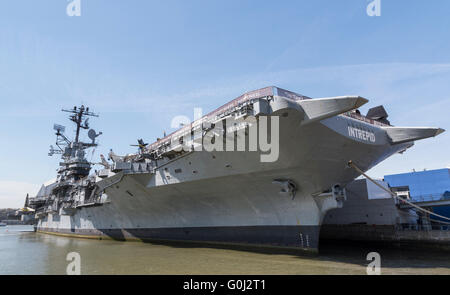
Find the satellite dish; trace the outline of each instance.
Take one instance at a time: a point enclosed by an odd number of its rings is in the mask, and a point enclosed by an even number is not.
[[[93,142],[97,136],[98,136],[95,130],[94,129],[90,129],[88,132],[88,136]]]
[[[90,129],[88,132],[88,136],[92,141],[93,145],[95,142],[95,138],[101,135],[102,133],[103,132],[99,132],[98,135],[94,129]]]

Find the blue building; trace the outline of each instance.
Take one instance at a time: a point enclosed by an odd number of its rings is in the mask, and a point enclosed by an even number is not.
[[[409,194],[411,199],[418,202],[445,199],[450,199],[450,168],[445,168],[446,169],[428,170],[391,175],[387,175],[383,178],[389,185],[391,187],[409,187]],[[433,207],[433,212],[450,218],[450,206],[442,206],[440,207]],[[438,219],[436,216],[434,219]]]

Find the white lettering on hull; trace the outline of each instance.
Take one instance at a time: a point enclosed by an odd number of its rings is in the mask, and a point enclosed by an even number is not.
[[[366,141],[371,142],[375,142],[376,138],[374,133],[372,132],[371,132],[357,128],[348,126],[348,135],[355,138]]]

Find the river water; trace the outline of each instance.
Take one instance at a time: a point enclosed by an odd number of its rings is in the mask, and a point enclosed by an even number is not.
[[[365,256],[370,252],[378,252],[381,257],[381,274],[450,274],[450,253],[442,251],[410,251],[398,249],[367,248],[332,245],[321,247],[319,255],[312,256],[244,250],[211,248],[197,245],[176,243],[163,245],[138,242],[124,242],[104,240],[93,240],[63,237],[34,233],[32,226],[9,226],[0,228],[0,274],[66,274],[66,269],[70,261],[65,260],[69,252],[79,252],[81,274],[231,274],[365,274],[368,263]]]

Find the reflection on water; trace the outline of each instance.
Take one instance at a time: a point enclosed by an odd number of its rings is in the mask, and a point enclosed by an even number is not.
[[[0,274],[65,274],[67,265],[66,256],[69,252],[78,252],[81,257],[81,274],[88,274],[366,274],[366,267],[369,262],[365,260],[368,252],[376,251],[381,254],[382,274],[450,274],[450,252],[408,251],[395,249],[365,248],[331,245],[322,246],[319,256],[303,256],[291,254],[272,253],[227,249],[210,248],[194,245],[176,243],[169,245],[163,245],[135,242],[124,242],[70,238],[34,233],[31,226],[9,226],[0,228]]]

